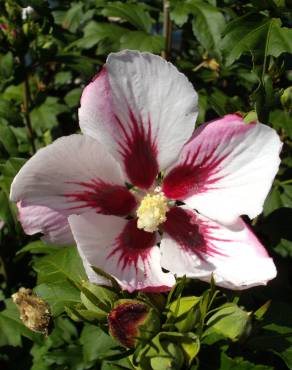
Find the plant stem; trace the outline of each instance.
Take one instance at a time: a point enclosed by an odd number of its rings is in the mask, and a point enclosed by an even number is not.
[[[171,44],[171,32],[172,26],[170,18],[170,4],[169,0],[163,0],[163,35],[165,39],[165,46],[163,51],[162,52],[162,57],[167,60],[170,58]]]
[[[30,90],[29,85],[28,76],[29,75],[25,74],[24,84],[23,97],[23,106],[25,121],[28,132],[29,140],[30,140],[33,154],[36,153],[36,149],[34,141],[34,134],[31,123],[29,108],[30,104]]]

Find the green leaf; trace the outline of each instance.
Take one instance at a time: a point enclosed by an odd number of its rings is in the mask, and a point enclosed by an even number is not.
[[[205,333],[205,336],[214,331],[225,336],[225,337],[235,340],[241,337],[245,333],[248,328],[250,324],[250,315],[245,311],[240,308],[240,307],[233,303],[227,303],[219,308],[216,313],[211,316],[207,322],[208,329]]]
[[[40,106],[34,108],[31,113],[31,119],[32,125],[34,129],[39,135],[47,130],[51,129],[58,125],[58,121],[57,116],[61,113],[65,112],[69,109],[64,105],[59,103],[56,97],[49,96]]]
[[[254,312],[254,316],[259,320],[263,319],[264,316],[268,310],[271,304],[271,300],[269,300],[265,303],[258,309]]]
[[[45,357],[47,363],[50,365],[56,364],[57,365],[65,365],[60,368],[62,369],[79,370],[83,370],[88,367],[84,364],[84,362],[81,349],[79,345],[71,344],[64,348],[54,349],[47,353]]]
[[[15,104],[12,102],[1,97],[0,102],[0,118],[2,118],[8,123],[13,125],[17,125],[22,123],[22,119],[21,119],[19,111],[15,108]]]
[[[53,316],[58,316],[64,311],[66,306],[73,306],[80,303],[80,295],[78,290],[72,285],[65,280],[61,282],[45,283],[38,285],[35,289],[36,294],[45,300],[49,305]]]
[[[84,306],[90,310],[95,310],[95,308],[99,308],[104,311],[108,311],[112,308],[114,303],[118,298],[118,294],[113,291],[112,289],[91,283],[87,281],[83,281],[80,287],[81,291],[81,299]]]
[[[117,347],[117,343],[108,335],[102,331],[99,327],[92,325],[86,324],[83,329],[80,338],[80,342],[83,348],[83,352],[84,360],[88,362],[99,360],[105,357],[111,356],[118,353]]]
[[[248,348],[252,350],[265,351],[269,351],[279,356],[286,364],[290,370],[292,367],[292,310],[290,304],[273,301],[271,307],[265,316],[264,323],[262,330],[255,335],[250,337],[247,343]]]
[[[87,279],[82,262],[76,248],[74,247],[65,247],[54,253],[38,259],[34,264],[34,268],[38,274],[38,285],[35,290],[40,296],[50,304],[53,315],[58,315],[63,312],[66,306],[72,306],[80,302],[80,292],[74,284],[80,284],[82,279]]]
[[[84,28],[84,35],[81,39],[76,41],[75,44],[84,49],[88,49],[96,45],[102,41],[106,41],[111,45],[108,45],[109,51],[119,50],[120,46],[120,40],[121,36],[130,31],[118,25],[109,23],[98,23],[94,21],[90,21]]]
[[[268,196],[265,201],[264,206],[264,216],[267,216],[275,210],[281,207],[282,205],[281,195],[280,191],[278,187],[274,186],[270,192]]]
[[[0,141],[5,148],[8,153],[12,156],[17,156],[18,154],[18,143],[16,137],[14,133],[9,126],[0,125]]]
[[[76,32],[81,23],[82,18],[84,14],[83,9],[84,5],[81,1],[77,3],[73,3],[63,19],[62,24],[62,26],[66,29],[70,30],[72,32]]]
[[[290,112],[282,110],[275,110],[271,112],[270,111],[269,120],[269,121],[276,130],[284,130],[285,134],[291,139],[292,139],[292,123],[291,125],[292,119],[292,112]]]
[[[161,332],[152,339],[151,345],[144,347],[142,351],[139,353],[135,360],[136,361],[141,362],[142,369],[144,364],[151,363],[153,369],[181,369],[184,361],[185,361],[189,366],[198,353],[200,348],[200,343],[198,337],[193,333],[162,332]],[[149,369],[146,364],[145,368]]]
[[[79,255],[76,247],[72,246],[73,247],[67,247],[61,248],[55,253],[38,259],[34,264],[34,268],[39,275],[38,280],[39,283],[47,283],[62,282],[68,280],[80,283],[83,279],[87,279],[86,273],[85,273],[81,259]]]
[[[109,362],[103,361],[102,364],[101,370],[133,370],[133,368],[131,364],[130,363],[129,358],[124,358],[120,360],[116,360],[113,362]]]
[[[284,207],[288,207],[292,208],[292,185],[283,185],[281,184],[282,193],[281,196],[282,203]]]
[[[273,248],[278,254],[285,258],[285,257],[289,257],[292,258],[292,241],[281,238],[280,242]]]
[[[21,340],[21,336],[24,336],[28,338],[37,342],[41,339],[41,335],[33,332],[26,328],[22,322],[19,317],[19,312],[16,306],[11,299],[5,301],[6,308],[0,312],[0,347],[6,345],[17,346],[21,346],[22,341]]]
[[[4,55],[0,55],[0,79],[1,83],[3,80],[9,80],[12,78],[13,74],[13,65],[14,67],[13,54],[10,52],[9,52]]]
[[[142,31],[129,31],[122,36],[120,40],[121,45],[121,49],[129,49],[142,51],[146,51],[154,53],[159,53],[163,50],[164,46],[164,37],[157,35],[149,35]]]
[[[201,0],[190,0],[184,3],[177,2],[172,14],[172,18],[181,26],[186,20],[188,15],[193,15],[192,28],[193,32],[199,42],[211,55],[215,53],[216,55],[220,57],[219,43],[221,39],[221,35],[225,27],[225,21],[223,15],[219,10],[219,9]]]
[[[281,23],[280,19],[272,19],[268,18],[260,19],[260,16],[250,18],[246,15],[230,23],[227,27],[226,35],[222,41],[221,47],[226,57],[226,65],[229,66],[243,54],[249,52],[256,56],[260,55],[265,60],[266,57],[270,55],[277,57],[284,52],[292,52],[292,31],[285,27],[281,27]]]
[[[70,84],[72,81],[72,73],[69,71],[60,71],[62,72],[58,72],[55,76],[55,86],[58,87],[68,84]]]
[[[142,3],[132,3],[112,2],[107,5],[102,11],[102,15],[109,17],[117,17],[122,19],[128,22],[133,25],[136,29],[147,32],[151,32],[150,31],[153,21],[148,11],[146,9],[148,8]]]
[[[253,369],[254,370],[272,370],[275,368],[270,366],[262,365],[257,365],[241,358],[239,357],[234,358],[230,358],[225,352],[221,353],[221,361],[219,370],[249,370]]]
[[[20,249],[17,253],[17,255],[28,252],[32,254],[49,254],[54,253],[59,251],[61,247],[60,247],[53,245],[49,245],[40,240],[38,240],[29,243]]]
[[[6,193],[2,191],[0,191],[0,218],[9,228],[13,228],[14,224],[14,219],[12,207],[11,202],[10,202]]]
[[[21,83],[17,85],[9,85],[5,90],[2,96],[4,100],[10,101],[12,100],[19,103],[22,102],[23,96],[23,83]],[[12,104],[10,105],[15,109]],[[0,102],[0,108],[1,106],[1,100]],[[1,107],[0,109],[1,111]]]
[[[172,316],[179,317],[187,313],[200,302],[200,297],[193,296],[189,296],[187,297],[183,297],[176,300],[171,303],[168,308],[170,312],[169,311],[168,316]]]
[[[80,88],[77,88],[73,89],[69,92],[67,94],[64,99],[67,105],[71,108],[73,108],[79,105],[80,101],[80,98],[82,93],[82,89]]]

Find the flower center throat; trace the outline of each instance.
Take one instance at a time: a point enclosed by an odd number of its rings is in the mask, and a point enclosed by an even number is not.
[[[158,192],[153,194],[150,193],[145,195],[140,204],[136,212],[138,219],[137,226],[139,229],[143,229],[147,232],[153,232],[157,230],[159,225],[166,221],[166,214],[169,209],[167,199],[162,192]]]

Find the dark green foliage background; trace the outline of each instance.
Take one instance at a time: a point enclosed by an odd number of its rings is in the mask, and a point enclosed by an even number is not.
[[[92,369],[113,370],[131,368],[129,360],[121,359],[123,352],[112,339],[99,328],[91,324],[75,323],[64,315],[64,306],[69,307],[80,301],[79,292],[71,281],[81,281],[83,272],[74,248],[60,249],[54,246],[45,246],[38,238],[25,236],[17,220],[16,206],[8,200],[10,184],[17,171],[36,149],[49,144],[58,137],[76,132],[78,128],[77,111],[82,90],[104,62],[108,53],[126,48],[161,53],[164,48],[163,27],[163,2],[158,0],[138,1],[114,1],[92,0],[81,1],[55,0],[9,1],[0,0],[0,218],[5,222],[0,231],[0,369],[44,370],[53,369]],[[256,322],[245,336],[235,341],[229,332],[238,320],[237,311],[232,313],[230,322],[226,322],[223,337],[209,337],[202,341],[198,361],[193,362],[192,369],[248,370],[292,369],[292,151],[292,0],[235,1],[231,0],[171,0],[172,41],[169,59],[191,80],[199,94],[200,113],[198,124],[228,113],[240,111],[251,121],[257,115],[260,121],[275,128],[283,141],[282,164],[266,202],[263,214],[249,223],[274,258],[278,269],[278,277],[266,287],[255,288],[241,293],[222,292],[228,300],[237,303],[248,311],[255,311],[268,300],[272,300],[271,306],[260,321]],[[22,286],[31,287],[37,286],[36,291],[48,301],[56,318],[54,331],[48,339],[29,331],[19,322],[17,310],[8,298]],[[198,282],[189,282],[184,294],[200,295],[207,286]],[[36,10],[26,21],[21,18],[21,8],[29,5]],[[27,88],[27,103],[24,98],[25,84]]]

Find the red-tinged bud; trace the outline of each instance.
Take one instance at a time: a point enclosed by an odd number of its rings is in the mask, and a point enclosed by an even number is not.
[[[143,302],[136,300],[118,300],[116,303],[114,308],[109,312],[108,319],[109,329],[111,336],[120,342],[124,346],[128,348],[133,348],[136,346],[139,339],[150,338],[156,334],[159,331],[160,323],[159,317],[155,309],[152,308]]]
[[[8,30],[8,28],[7,24],[3,23],[0,23],[0,29],[4,32]]]

